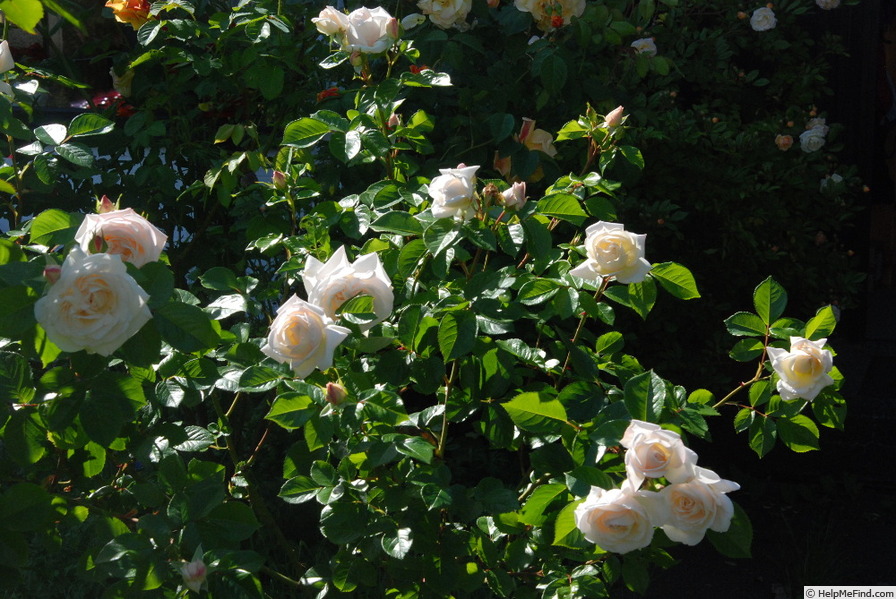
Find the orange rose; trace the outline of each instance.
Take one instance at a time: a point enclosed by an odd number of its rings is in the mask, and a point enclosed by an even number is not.
[[[115,18],[118,22],[130,24],[136,30],[150,20],[150,3],[146,0],[108,0],[104,6],[112,9]]]

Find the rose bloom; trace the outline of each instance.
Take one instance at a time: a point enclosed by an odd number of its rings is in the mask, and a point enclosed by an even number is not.
[[[334,324],[321,307],[308,303],[294,295],[278,309],[276,317],[270,327],[266,343],[262,348],[262,352],[276,361],[290,365],[297,378],[304,378],[316,369],[325,370],[331,366],[335,349],[344,339],[350,333],[349,329]]]
[[[63,351],[72,352],[81,350],[106,356],[110,355],[141,329],[151,316],[147,303],[149,296],[128,273],[120,256],[109,254],[86,255],[77,245],[70,252],[63,264],[58,278],[46,295],[36,302],[34,309],[36,319],[46,332],[49,339]]]
[[[536,121],[532,119],[524,117],[522,126],[517,139],[530,150],[536,150],[546,154],[551,157],[556,156],[557,151],[554,145],[552,136],[545,130],[535,128]]]
[[[777,21],[774,13],[772,9],[767,7],[760,7],[753,12],[750,20],[750,24],[753,30],[758,32],[770,30],[775,28]]]
[[[800,337],[790,337],[791,346],[789,351],[774,347],[767,348],[772,367],[778,376],[777,389],[783,400],[794,400],[800,397],[811,402],[823,388],[834,383],[829,373],[833,366],[833,354],[824,348],[826,338],[813,341]]]
[[[650,514],[641,501],[641,493],[636,493],[625,483],[622,489],[605,490],[598,487],[593,487],[583,503],[579,504],[574,511],[575,523],[586,539],[607,551],[618,553],[626,553],[649,545],[653,537],[654,527]]]
[[[741,487],[736,483],[722,479],[713,471],[697,467],[695,478],[687,482],[670,484],[662,489],[647,502],[648,510],[656,522],[671,540],[689,545],[695,545],[703,539],[708,528],[717,532],[726,532],[729,528],[733,513],[733,505],[726,493],[737,490]]]
[[[826,124],[826,119],[822,117],[815,117],[817,118],[812,118],[807,121],[805,129],[808,130],[815,129],[819,129],[825,137],[829,131],[829,128]]]
[[[788,135],[782,135],[780,134],[775,137],[775,143],[778,149],[782,151],[788,151],[792,146],[794,141],[792,136]]]
[[[108,0],[104,6],[112,9],[114,17],[118,22],[129,24],[137,31],[141,26],[150,20],[150,10],[151,4],[146,0]]]
[[[2,40],[0,43],[0,73],[7,72],[15,67],[14,59],[7,40]]]
[[[831,10],[837,8],[840,4],[840,0],[816,0],[817,5],[824,10]]]
[[[599,282],[606,277],[614,277],[620,283],[637,283],[643,281],[650,270],[651,265],[644,257],[644,247],[646,235],[627,232],[622,224],[601,221],[586,228],[585,246],[587,259],[578,266],[569,271],[572,275],[591,281]]]
[[[331,37],[337,34],[343,34],[347,29],[349,25],[348,16],[344,13],[331,6],[327,6],[319,13],[318,17],[310,19],[320,33]]]
[[[480,166],[468,166],[460,165],[454,169],[440,169],[440,175],[432,179],[428,187],[428,192],[433,200],[432,207],[432,215],[437,218],[457,218],[466,221],[476,213],[473,204],[476,178],[475,174]]]
[[[76,242],[86,251],[90,251],[92,243],[96,237],[100,236],[107,246],[107,253],[120,255],[123,261],[128,262],[139,268],[149,262],[158,261],[168,237],[131,208],[102,213],[86,215],[75,236]]]
[[[182,578],[185,585],[191,590],[198,593],[206,579],[207,572],[207,568],[203,561],[200,559],[182,565],[181,570]]]
[[[501,193],[501,198],[500,201],[506,209],[519,210],[526,202],[526,182],[514,182],[511,187]]]
[[[462,30],[467,29],[466,19],[472,7],[472,0],[419,0],[417,3],[418,8],[438,27],[444,29],[455,27]]]
[[[522,12],[530,12],[540,30],[546,31],[570,24],[572,17],[579,17],[584,13],[585,5],[585,0],[514,0],[514,6]]]
[[[347,16],[348,24],[345,33],[343,43],[344,49],[351,51],[358,51],[365,54],[377,54],[386,51],[393,43],[396,38],[397,28],[397,22],[385,9],[378,7],[374,9],[360,8],[353,11]]]
[[[642,38],[632,42],[630,46],[634,49],[637,54],[646,54],[649,56],[655,56],[657,53],[657,48],[653,39],[654,38]]]
[[[814,127],[803,132],[800,136],[800,146],[802,151],[808,153],[814,152],[819,150],[824,146],[826,139],[826,127]]]
[[[621,444],[626,448],[625,461],[627,477],[636,490],[646,478],[658,478],[663,477],[671,483],[685,482],[693,477],[698,454],[685,446],[680,436],[673,431],[662,429],[659,425],[632,419],[621,440]]]
[[[391,282],[382,265],[378,254],[372,253],[361,256],[350,264],[343,245],[324,264],[312,256],[308,257],[303,274],[303,282],[310,303],[322,307],[327,316],[334,319],[339,308],[348,300],[359,295],[367,295],[372,297],[376,319],[359,327],[363,330],[367,330],[388,317],[392,311],[394,299]]]

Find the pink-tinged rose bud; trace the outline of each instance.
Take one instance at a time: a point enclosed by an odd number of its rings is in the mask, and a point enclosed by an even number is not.
[[[107,248],[106,242],[100,230],[90,241],[89,246],[89,250],[91,254],[103,253]]]
[[[397,114],[393,113],[389,118],[387,124],[387,128],[391,130],[397,128],[400,124],[400,119]]]
[[[97,202],[96,211],[98,214],[102,214],[114,211],[118,209],[117,204],[112,202],[106,195],[103,195],[101,199]]]
[[[398,19],[392,17],[386,25],[386,33],[390,38],[394,39],[398,39],[400,35],[400,25]]]
[[[48,264],[43,271],[43,275],[46,281],[51,285],[57,282],[61,276],[61,267],[57,265]]]
[[[784,135],[778,134],[775,139],[775,143],[779,150],[786,151],[790,149],[793,144],[793,137],[790,135]]]
[[[507,209],[519,210],[526,202],[526,182],[516,182],[508,189],[502,192],[502,202]]]
[[[354,50],[350,55],[349,61],[351,65],[357,69],[362,68],[363,62],[362,53],[358,50]]]
[[[335,406],[341,405],[345,400],[348,394],[346,388],[337,383],[329,382],[326,386],[326,401]]]
[[[615,109],[606,115],[605,125],[609,128],[614,128],[618,127],[621,123],[624,115],[624,107],[620,105]]]
[[[535,125],[536,121],[530,118],[524,117],[523,121],[518,138],[519,142],[524,144],[528,138],[535,129]]]
[[[200,559],[181,565],[181,572],[184,584],[191,590],[198,593],[206,579],[207,570],[206,566],[202,560]]]
[[[282,191],[286,189],[287,187],[286,175],[282,172],[278,170],[274,170],[272,176],[272,182],[275,188]]]

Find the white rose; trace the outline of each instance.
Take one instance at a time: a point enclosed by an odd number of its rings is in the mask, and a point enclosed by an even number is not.
[[[599,282],[606,277],[613,277],[621,283],[636,283],[644,280],[651,267],[650,263],[643,257],[646,235],[627,232],[621,224],[601,221],[586,228],[585,247],[588,259],[569,272],[573,275],[588,280]]]
[[[123,261],[128,262],[139,268],[149,262],[158,261],[168,237],[143,217],[130,208],[103,213],[86,215],[75,236],[76,242],[86,251],[92,251],[91,243],[97,236],[101,237],[107,246],[107,253],[120,255]]]
[[[310,19],[320,33],[331,37],[337,34],[342,34],[348,29],[349,23],[347,15],[332,6],[327,6],[320,12],[318,17]]]
[[[820,129],[822,134],[826,136],[829,131],[829,128],[826,124],[826,119],[822,117],[815,117],[817,118],[812,118],[807,121],[805,129],[807,130],[814,129]]]
[[[332,365],[334,349],[351,333],[349,329],[334,324],[321,307],[308,303],[294,295],[278,309],[276,318],[271,324],[266,344],[262,348],[263,353],[281,363],[289,364],[298,378],[304,378],[316,369],[325,370]]]
[[[809,153],[817,151],[823,147],[825,143],[826,128],[818,127],[814,127],[803,132],[800,136],[800,146],[803,151]]]
[[[737,490],[741,487],[736,483],[721,479],[711,470],[697,468],[695,478],[687,482],[671,484],[658,491],[658,499],[661,503],[662,516],[653,512],[654,519],[671,540],[689,545],[695,545],[701,541],[709,528],[717,532],[726,532],[729,528],[733,513],[733,505],[726,493]]]
[[[800,398],[810,401],[814,399],[823,388],[834,383],[829,373],[833,366],[833,354],[824,348],[827,339],[811,341],[801,337],[790,337],[791,346],[789,351],[780,348],[768,347],[767,351],[773,368],[778,376],[777,389],[782,399],[789,400]]]
[[[200,559],[181,565],[182,578],[185,586],[194,592],[199,593],[206,580],[207,568],[204,562]]]
[[[6,72],[14,68],[15,66],[14,60],[7,40],[0,41],[0,73]]]
[[[644,38],[633,41],[630,45],[638,54],[646,54],[649,56],[655,56],[657,53],[657,48],[653,39],[654,38]]]
[[[685,482],[694,476],[697,459],[697,454],[685,446],[680,436],[673,431],[662,429],[659,425],[632,419],[621,440],[621,444],[627,449],[624,460],[628,479],[636,490],[646,478],[664,478],[671,483]]]
[[[538,26],[542,31],[546,31],[570,24],[572,17],[579,17],[584,13],[585,5],[585,0],[515,0],[514,5],[519,11],[531,13]]]
[[[480,166],[469,166],[460,165],[456,169],[440,169],[440,175],[432,179],[428,187],[428,193],[433,200],[432,207],[432,215],[437,218],[448,218],[453,217],[466,220],[472,217],[476,211],[473,206],[476,178],[475,174]]]
[[[378,254],[372,253],[361,256],[351,263],[347,259],[345,249],[341,246],[324,264],[312,256],[308,257],[303,274],[303,281],[309,302],[322,308],[328,317],[335,319],[338,309],[348,300],[359,295],[367,295],[372,297],[376,319],[360,326],[361,330],[367,330],[376,324],[386,319],[392,312],[394,298],[391,282],[382,265]]]
[[[465,29],[466,19],[472,7],[472,0],[419,0],[417,6],[424,14],[429,16],[430,20],[438,27],[444,29],[455,27],[461,29]]]
[[[395,39],[394,35],[397,31],[397,22],[385,9],[378,7],[374,9],[360,8],[353,11],[347,16],[348,24],[345,33],[344,45],[346,49],[368,54],[377,54],[385,51],[391,46]]]
[[[761,7],[754,11],[750,19],[750,24],[753,30],[758,32],[770,30],[775,28],[777,22],[773,10],[767,7]]]
[[[526,186],[525,182],[514,182],[510,188],[502,192],[501,196],[502,196],[501,202],[507,209],[518,210],[526,203]]]
[[[817,5],[824,10],[831,10],[837,8],[840,4],[840,0],[816,0]]]
[[[633,493],[630,487],[624,486],[624,489],[605,490],[598,487],[592,487],[591,491],[584,501],[574,509],[575,524],[587,540],[610,552],[624,553],[648,546],[651,542],[654,530],[654,524],[648,511],[642,503],[639,497],[642,493]]]
[[[47,294],[36,302],[34,310],[37,321],[43,327],[51,341],[64,351],[71,352],[82,350],[107,356],[111,354],[141,329],[151,316],[147,303],[149,296],[128,273],[120,256],[105,253],[88,255],[75,246],[64,261],[58,279],[50,288]]]

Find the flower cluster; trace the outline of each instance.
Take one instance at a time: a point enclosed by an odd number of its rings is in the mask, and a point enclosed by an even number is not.
[[[519,11],[530,13],[540,29],[546,32],[570,24],[573,17],[579,17],[585,12],[585,0],[514,0],[514,5]]]
[[[262,352],[278,362],[289,364],[297,377],[304,378],[317,369],[324,370],[332,366],[334,349],[352,332],[348,328],[335,324],[339,308],[346,302],[356,296],[365,295],[372,297],[375,319],[359,326],[363,332],[390,316],[394,300],[391,283],[376,253],[367,254],[349,263],[344,247],[340,247],[325,264],[311,256],[307,259],[303,275],[303,282],[308,298],[308,302],[293,294],[278,310],[276,317],[272,323]]]
[[[327,6],[312,21],[319,32],[335,40],[344,51],[366,54],[379,54],[388,50],[399,37],[399,22],[381,7],[370,9],[362,7],[346,15],[332,6]]]
[[[824,349],[826,338],[813,341],[800,337],[790,337],[791,346],[789,351],[782,348],[768,347],[767,351],[773,368],[778,377],[777,389],[782,399],[793,400],[801,398],[811,402],[823,389],[835,382],[829,373],[833,366],[833,355],[831,351]]]
[[[44,274],[51,285],[46,295],[35,303],[35,316],[51,341],[64,351],[72,352],[81,350],[108,356],[120,347],[150,320],[151,314],[147,303],[150,297],[127,272],[125,261],[139,267],[159,259],[167,237],[144,218],[131,209],[115,210],[111,202],[104,196],[99,207],[100,213],[86,216],[75,235],[78,245],[70,251],[61,267],[48,267]]]
[[[697,454],[685,446],[680,436],[655,424],[633,420],[623,435],[621,443],[627,450],[625,455],[626,479],[620,488],[607,490],[594,486],[584,501],[576,507],[574,514],[576,524],[587,540],[610,552],[624,553],[648,546],[656,528],[661,528],[671,540],[694,546],[703,539],[707,530],[726,532],[733,516],[733,504],[726,494],[740,488],[738,484],[721,478],[713,471],[696,466]],[[645,490],[640,488],[648,479],[656,490]],[[663,478],[668,484],[656,484]]]
[[[813,118],[806,122],[806,129],[799,137],[801,150],[808,153],[820,150],[824,146],[829,129],[824,118]]]
[[[438,27],[444,29],[448,29],[453,27],[463,31],[469,28],[466,19],[472,7],[472,0],[418,0],[417,5],[424,15],[428,16],[432,23]]]

